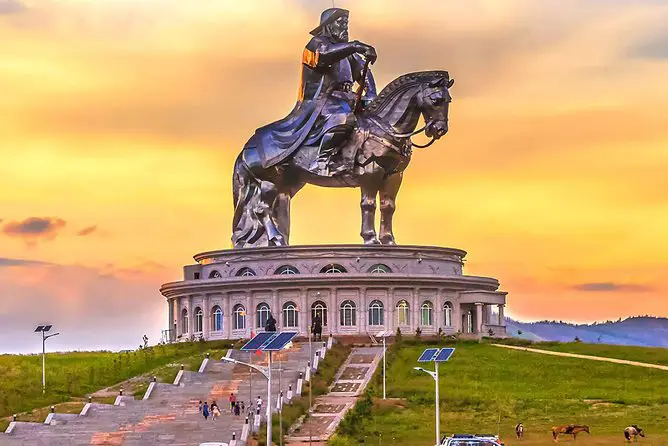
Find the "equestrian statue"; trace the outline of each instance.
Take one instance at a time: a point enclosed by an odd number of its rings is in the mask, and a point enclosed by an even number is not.
[[[290,205],[292,197],[307,183],[325,187],[359,187],[361,191],[361,235],[365,244],[396,244],[392,224],[395,202],[402,180],[403,173],[410,161],[413,147],[427,147],[448,132],[448,111],[451,100],[449,89],[454,83],[447,71],[425,71],[401,75],[377,94],[374,78],[369,66],[377,60],[376,50],[371,46],[358,41],[348,41],[349,10],[331,7],[322,13],[319,25],[311,33],[313,37],[303,50],[301,79],[296,106],[285,118],[256,130],[236,159],[233,175],[233,193],[234,211],[232,240],[235,248],[288,245],[290,228]],[[425,145],[412,144],[411,137],[422,132],[432,140]],[[376,233],[374,220],[378,195],[380,199],[380,234]],[[417,129],[421,116],[426,124]]]

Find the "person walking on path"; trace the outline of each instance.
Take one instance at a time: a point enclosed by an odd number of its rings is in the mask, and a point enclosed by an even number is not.
[[[212,402],[211,409],[212,421],[213,421],[220,416],[220,411],[218,406],[215,400]]]
[[[238,417],[240,414],[240,406],[239,404],[235,404],[234,409],[234,415]]]
[[[203,404],[201,400],[200,400],[198,405],[198,409],[199,413],[202,413],[203,408]]]
[[[232,414],[234,412],[234,408],[236,404],[236,396],[232,393],[231,393],[229,398],[230,406],[230,410]]]
[[[204,416],[205,420],[208,420],[209,414],[209,407],[206,401],[205,400],[202,410],[202,415]]]
[[[261,413],[262,406],[263,402],[260,396],[258,396],[257,401],[257,408],[260,412]]]

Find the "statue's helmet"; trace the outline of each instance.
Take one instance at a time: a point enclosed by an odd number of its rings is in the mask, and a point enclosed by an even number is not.
[[[349,11],[345,9],[339,8],[330,8],[322,12],[320,19],[320,24],[309,33],[314,36],[319,35],[323,28],[332,23],[336,20],[341,17],[346,17],[349,15]]]

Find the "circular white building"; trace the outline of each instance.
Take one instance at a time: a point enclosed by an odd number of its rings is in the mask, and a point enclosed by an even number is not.
[[[194,256],[197,264],[184,266],[184,280],[163,285],[160,290],[168,303],[168,329],[165,335],[170,342],[202,337],[207,340],[248,338],[254,333],[262,331],[270,311],[277,321],[277,329],[297,330],[304,335],[308,333],[312,318],[319,314],[323,322],[323,336],[366,335],[399,328],[404,335],[414,334],[419,326],[423,335],[436,334],[440,328],[444,334],[461,333],[476,336],[505,336],[504,310],[507,293],[498,290],[499,282],[492,278],[463,275],[464,250],[427,246],[337,245],[315,245],[224,250],[201,253]]]

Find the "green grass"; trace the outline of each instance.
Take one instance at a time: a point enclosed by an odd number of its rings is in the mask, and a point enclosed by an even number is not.
[[[100,389],[115,385],[130,378],[153,371],[162,378],[169,378],[173,379],[181,363],[197,368],[207,351],[220,352],[231,345],[229,341],[211,341],[161,345],[128,353],[90,352],[52,353],[46,356],[46,374],[47,392],[43,396],[41,386],[41,355],[0,355],[0,417],[7,417],[14,413],[20,413],[83,397]],[[141,392],[141,388],[135,388],[124,389],[128,395]],[[147,376],[145,382],[151,377]]]
[[[510,439],[516,422],[522,420],[528,433],[538,435],[544,445],[551,427],[558,424],[578,423],[589,424],[592,429],[592,437],[608,435],[619,440],[622,428],[634,422],[656,435],[668,431],[668,373],[664,371],[580,359],[549,356],[500,348],[483,343],[461,341],[454,344],[457,349],[451,361],[440,367],[441,419],[442,433],[500,432],[506,440]],[[378,444],[379,434],[384,439],[383,444],[422,445],[433,443],[434,431],[434,381],[429,375],[412,370],[425,346],[404,344],[402,348],[393,347],[388,356],[387,390],[389,401],[378,400],[382,373],[379,369],[368,391],[367,409],[351,411],[340,427],[338,436],[329,443],[339,445]],[[668,444],[668,435],[659,444]]]
[[[282,412],[283,428],[282,435],[286,435],[290,427],[302,416],[307,414],[309,406],[309,387],[312,387],[312,400],[318,396],[326,394],[329,386],[333,381],[339,368],[343,365],[351,350],[350,346],[346,346],[338,344],[334,344],[320,364],[316,373],[312,375],[310,386],[305,384],[303,388],[301,397],[294,398],[291,405],[285,405]],[[281,434],[280,425],[280,419],[276,416],[272,416],[272,439],[278,439]],[[258,446],[266,446],[266,425],[263,425],[256,437],[258,441]]]
[[[634,361],[664,365],[668,365],[668,349],[659,347],[618,346],[603,344],[592,344],[571,342],[567,343],[559,343],[551,342],[549,343],[535,343],[529,347],[534,348],[548,350],[558,352],[563,352],[606,357]]]

